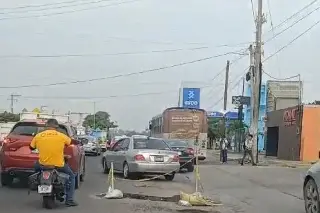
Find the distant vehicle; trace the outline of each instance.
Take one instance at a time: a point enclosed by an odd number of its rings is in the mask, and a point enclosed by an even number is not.
[[[164,140],[156,138],[152,138],[145,136],[140,135],[136,135],[129,138],[124,138],[115,143],[111,149],[107,151],[103,154],[102,163],[104,173],[108,173],[112,162],[113,162],[115,172],[122,173],[124,178],[136,178],[145,175],[164,175],[166,180],[173,180],[175,176],[175,172],[179,170],[180,165],[179,160],[179,156],[177,152],[170,150],[170,148]]]
[[[77,137],[80,139],[82,139],[83,143],[83,147],[84,147],[85,154],[89,154],[94,155],[96,156],[101,155],[101,148],[97,138],[93,137],[94,136],[81,135]]]
[[[1,182],[2,186],[10,185],[15,177],[21,178],[25,178],[34,173],[34,164],[38,159],[38,154],[37,150],[30,151],[29,146],[34,136],[45,129],[46,120],[38,119],[33,119],[31,120],[24,120],[15,124],[6,138],[2,141],[2,148],[0,151],[0,160]],[[72,138],[72,144],[65,149],[65,155],[71,156],[68,163],[73,171],[76,173],[76,188],[80,187],[80,181],[84,181],[85,171],[85,155],[81,140],[76,139],[76,134],[69,123],[60,123],[59,126],[58,131]]]
[[[305,207],[306,213],[319,213],[320,211],[320,199],[319,194],[320,180],[320,162],[318,162],[312,166],[311,167],[307,172],[307,173],[304,179],[303,190],[303,194],[305,203]]]
[[[193,172],[194,170],[194,162],[195,164],[194,157],[194,150],[193,148],[189,146],[188,142],[180,140],[165,140],[172,150],[177,151],[179,155],[180,169],[187,169],[188,172]]]
[[[186,141],[189,143],[194,145],[195,154],[197,154],[199,160],[206,160],[207,144],[207,134],[208,128],[206,111],[202,109],[196,109],[177,107],[173,107],[167,109],[161,114],[155,117],[153,117],[149,124],[149,128],[151,133],[151,136],[159,138],[170,139],[178,139]]]

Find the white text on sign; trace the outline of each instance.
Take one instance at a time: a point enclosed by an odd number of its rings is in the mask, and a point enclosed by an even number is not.
[[[193,106],[197,106],[198,105],[198,101],[185,101],[184,104],[186,105]]]

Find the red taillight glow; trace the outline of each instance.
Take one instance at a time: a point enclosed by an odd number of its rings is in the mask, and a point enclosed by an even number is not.
[[[174,155],[173,160],[171,161],[175,162],[179,162],[179,155]]]
[[[145,157],[143,155],[139,154],[137,156],[136,154],[134,158],[135,160],[136,161],[145,161]]]
[[[188,148],[187,151],[188,154],[190,155],[194,155],[194,150],[192,148]]]
[[[43,171],[42,175],[43,179],[48,180],[50,176],[50,172],[46,171]]]

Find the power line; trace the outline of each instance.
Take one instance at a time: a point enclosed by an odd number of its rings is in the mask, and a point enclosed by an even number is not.
[[[38,15],[27,16],[23,16],[11,17],[0,18],[0,21],[6,20],[19,19],[37,18],[42,17],[46,17],[53,16],[57,15],[68,14],[85,11],[90,10],[98,9],[103,8],[120,5],[125,4],[127,4],[141,1],[143,0],[132,0],[130,1],[125,1],[117,3],[109,4],[105,5],[101,5],[97,6],[84,8],[82,9],[78,9],[67,11],[51,13]]]
[[[269,56],[262,61],[264,62],[268,60],[280,52],[284,49],[288,47],[297,40],[308,32],[320,23],[320,20],[318,21],[311,26],[306,30],[304,31],[288,43]]]
[[[83,3],[82,3],[67,5],[58,6],[46,8],[40,8],[34,9],[22,10],[14,11],[0,12],[1,15],[11,14],[24,13],[36,12],[52,10],[58,9],[62,9],[66,8],[82,6],[87,5],[97,4],[100,3],[114,1],[119,1],[117,0],[97,0],[95,1],[87,1]],[[77,2],[79,2],[78,0]]]
[[[316,8],[304,16],[299,19],[289,26],[284,29],[278,33],[277,33],[272,37],[265,42],[265,43],[269,42],[277,37],[289,29],[292,28],[292,27],[300,22],[311,15],[313,13],[316,11],[318,11],[320,8],[320,7],[318,7]]]
[[[110,56],[129,55],[149,54],[156,53],[167,53],[183,51],[191,51],[207,49],[210,47],[205,47],[185,48],[172,49],[156,50],[147,51],[127,52],[112,53],[84,54],[67,54],[47,55],[0,55],[0,58],[57,58],[76,57],[91,57]],[[228,52],[231,54],[244,54],[242,53],[241,52],[242,48],[241,50],[233,52]]]
[[[86,1],[84,0],[72,0],[70,1],[57,2],[53,3],[41,4],[31,5],[27,5],[15,7],[1,8],[0,9],[1,10],[14,10],[18,9],[31,8],[43,7],[55,5],[66,4],[70,3],[74,3],[82,1]]]
[[[290,20],[301,13],[303,11],[309,7],[311,6],[319,0],[314,0],[308,4],[293,14],[289,17],[285,19],[285,20],[278,24],[279,25],[274,26],[274,28],[269,30],[268,32],[267,30],[267,33],[273,31],[273,30],[282,26],[288,22]]]
[[[143,70],[138,72],[134,72],[125,74],[120,74],[112,76],[88,79],[84,80],[80,80],[65,82],[60,82],[45,84],[32,84],[28,85],[12,86],[1,86],[0,89],[6,89],[21,88],[40,87],[44,87],[62,85],[74,84],[98,81],[109,79],[113,79],[123,77],[136,75],[148,73],[155,72],[162,70],[168,69],[181,66],[192,64],[204,61],[209,60],[220,57],[225,56],[232,54],[233,53],[228,52],[226,53],[225,53],[213,56],[203,58],[199,59],[180,63],[153,69]]]
[[[251,7],[252,10],[253,20],[255,24],[255,19],[256,19],[254,5],[253,0],[251,0],[251,5],[252,9]]]

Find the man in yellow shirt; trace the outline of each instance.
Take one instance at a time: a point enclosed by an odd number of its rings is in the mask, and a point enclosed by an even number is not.
[[[40,171],[42,166],[54,166],[58,168],[58,171],[65,173],[69,175],[69,186],[66,190],[66,206],[75,206],[79,205],[73,200],[75,189],[75,175],[69,166],[65,163],[64,156],[64,150],[65,146],[69,146],[71,143],[71,138],[70,138],[64,134],[57,131],[59,125],[56,119],[48,119],[46,126],[46,130],[37,134],[33,139],[30,145],[30,149],[35,150],[36,148],[39,152],[39,161],[37,161],[35,167],[36,171]]]

